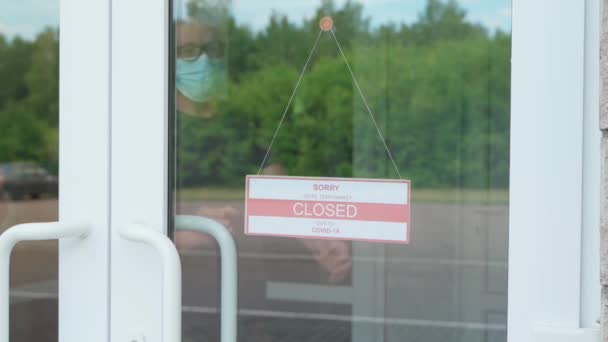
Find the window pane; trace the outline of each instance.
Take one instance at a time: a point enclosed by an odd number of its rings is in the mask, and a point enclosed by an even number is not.
[[[510,58],[510,0],[462,1],[266,1],[174,0],[175,83],[172,140],[173,199],[172,215],[198,215],[215,220],[231,231],[239,250],[239,335],[241,341],[434,341],[475,342],[506,341],[509,159]],[[245,207],[245,176],[259,174],[265,175],[389,179],[411,179],[411,241],[407,245],[360,241],[251,236],[244,233]],[[184,328],[186,340],[217,339],[219,335],[218,315],[219,281],[216,245],[209,236],[176,228],[174,239],[181,253],[184,270]],[[323,17],[333,18],[333,30],[321,31],[320,22]],[[193,45],[198,53],[184,58],[182,52]],[[290,226],[276,228],[289,232]]]
[[[57,220],[58,123],[59,116],[58,109],[59,89],[58,74],[58,1],[45,1],[43,5],[37,2],[7,2],[0,7],[0,233],[18,223]],[[20,243],[16,247],[11,258],[10,337],[11,342],[57,342],[57,271],[58,267],[57,242]]]

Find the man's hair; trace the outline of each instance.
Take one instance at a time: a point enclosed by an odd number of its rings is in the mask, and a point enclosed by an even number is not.
[[[229,10],[231,4],[231,0],[178,0],[181,1],[186,1],[186,14],[189,19],[194,20],[213,27],[216,29],[218,34],[222,37],[226,34],[228,21],[230,14]]]

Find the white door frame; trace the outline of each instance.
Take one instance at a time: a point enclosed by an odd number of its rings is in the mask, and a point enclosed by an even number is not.
[[[167,233],[168,162],[168,75],[169,1],[129,0],[111,0],[112,12],[111,128],[112,134],[111,161],[112,225],[111,256],[111,341],[130,341],[139,336],[144,336],[146,342],[161,341],[162,314],[161,263],[158,253],[151,247],[124,240],[118,231],[131,223],[142,223],[162,233]]]
[[[110,294],[109,287],[110,265],[109,232],[110,220],[110,170],[109,166],[110,122],[109,112],[110,94],[110,9],[108,1],[82,0],[60,0],[60,84],[59,221],[64,222],[85,222],[91,225],[91,233],[85,240],[62,240],[59,245],[59,341],[66,342],[88,341],[93,342],[109,342],[109,312]]]
[[[93,234],[81,245],[63,241],[60,246],[60,341],[65,342],[96,341],[129,341],[142,335],[149,342],[161,341],[161,308],[160,259],[151,248],[124,241],[116,232],[123,225],[134,222],[146,223],[161,232],[167,232],[168,62],[168,1],[152,2],[145,0],[61,0],[60,42],[61,61],[60,220],[91,222]],[[513,0],[513,22],[509,288],[509,341],[597,341],[595,317],[599,317],[598,219],[599,215],[599,169],[598,90],[599,0],[564,0],[557,4],[552,0]]]
[[[599,0],[570,0],[557,2],[550,0],[513,0],[513,19],[511,149],[509,251],[509,294],[508,333],[510,342],[547,341],[600,341],[595,320],[599,317],[599,149],[598,63],[599,59]]]

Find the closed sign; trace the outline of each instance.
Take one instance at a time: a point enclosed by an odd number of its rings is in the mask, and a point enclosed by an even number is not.
[[[324,239],[359,240],[375,242],[409,243],[410,199],[410,182],[406,180],[357,179],[349,178],[284,177],[270,176],[247,176],[246,184],[245,233],[249,235],[279,236],[286,237]]]

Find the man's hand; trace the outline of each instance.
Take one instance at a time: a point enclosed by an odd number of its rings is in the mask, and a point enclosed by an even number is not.
[[[331,240],[303,240],[306,247],[312,252],[315,259],[319,264],[328,274],[328,279],[330,283],[334,284],[344,282],[351,272],[352,268],[352,258],[349,244],[345,241]]]

